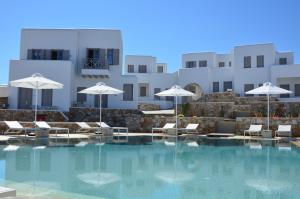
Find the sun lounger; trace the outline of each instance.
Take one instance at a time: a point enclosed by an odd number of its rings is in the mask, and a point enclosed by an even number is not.
[[[179,128],[178,131],[182,131],[187,134],[190,133],[198,133],[197,129],[199,125],[200,124],[195,124],[191,123],[189,124],[184,128]]]
[[[111,127],[104,122],[96,122],[96,123],[101,129],[103,136],[113,136],[113,133],[117,133],[117,138],[119,142],[120,139],[120,133],[126,133],[126,141],[128,141],[128,132],[129,132],[127,127]]]
[[[173,129],[174,129],[174,128],[176,124],[174,123],[167,123],[161,128],[152,128],[152,142],[153,140],[153,136],[155,131],[158,131],[162,133],[167,133],[168,130]]]
[[[10,133],[14,133],[18,134],[22,132],[23,130],[25,134],[25,138],[26,137],[27,133],[27,131],[34,130],[34,128],[30,128],[24,127],[17,121],[4,121],[5,123],[8,127],[8,128],[4,133],[4,135]]]
[[[111,128],[115,131],[113,132],[117,131],[119,133],[128,133],[128,128],[126,127],[111,127],[104,122],[99,123],[101,122],[96,122],[97,125],[102,128]]]
[[[175,123],[167,123],[161,128],[152,128],[152,135],[154,131],[166,132],[168,129],[173,129],[175,127]]]
[[[99,127],[92,127],[85,122],[76,122],[76,123],[79,127],[80,128],[75,131],[82,133],[87,133],[93,131],[99,130]]]
[[[277,130],[275,132],[275,137],[279,137],[283,136],[292,137],[291,125],[279,125]]]
[[[60,131],[67,131],[68,135],[69,138],[69,129],[67,128],[55,127],[51,127],[47,122],[43,121],[38,121],[37,123],[36,121],[36,125],[39,129],[43,129],[47,130],[52,131],[52,130],[56,132],[56,138],[57,136],[57,132]]]
[[[244,138],[247,132],[251,137],[253,133],[254,134],[260,135],[262,130],[262,125],[250,125],[249,129],[244,131]]]

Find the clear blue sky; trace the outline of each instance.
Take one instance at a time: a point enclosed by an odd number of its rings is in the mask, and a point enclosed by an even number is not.
[[[170,71],[175,71],[180,65],[181,54],[186,52],[205,51],[215,51],[221,53],[226,53],[235,45],[274,42],[279,51],[295,51],[295,63],[300,63],[300,1],[296,0],[183,0],[118,0],[86,0],[82,1],[72,0],[53,0],[49,1],[33,0],[0,0],[0,84],[8,82],[8,71],[9,59],[19,59],[20,30],[25,27],[44,28],[112,28],[121,30],[123,37],[124,55],[131,54],[152,55],[157,57],[159,61],[168,63]]]

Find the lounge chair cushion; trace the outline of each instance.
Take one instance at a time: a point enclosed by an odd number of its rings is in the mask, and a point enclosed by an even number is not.
[[[51,129],[51,126],[47,125],[49,124],[43,121],[39,121],[37,122],[36,123],[37,127],[41,129]]]
[[[260,132],[262,129],[262,125],[250,125],[249,129],[245,131],[252,132]]]
[[[11,129],[24,129],[24,127],[17,121],[5,121],[6,125]]]
[[[176,124],[174,123],[166,123],[163,127],[163,129],[169,129],[174,128]]]
[[[98,122],[96,124],[100,127],[105,128],[109,128],[111,127],[104,122],[100,122],[102,123]]]
[[[91,127],[85,122],[76,122],[77,125],[81,128],[90,129]]]
[[[195,124],[191,123],[187,125],[185,129],[188,130],[196,130],[199,125],[200,124]]]
[[[278,130],[276,131],[281,132],[291,132],[291,125],[279,125],[278,128]]]

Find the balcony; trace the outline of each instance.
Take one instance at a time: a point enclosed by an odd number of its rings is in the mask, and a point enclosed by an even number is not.
[[[110,75],[109,66],[107,62],[99,59],[97,58],[86,58],[88,59],[84,59],[80,65],[81,67],[81,75],[84,77],[107,77],[107,79]]]

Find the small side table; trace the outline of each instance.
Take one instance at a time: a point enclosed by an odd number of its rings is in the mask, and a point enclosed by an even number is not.
[[[272,138],[272,130],[262,130],[262,138]]]

